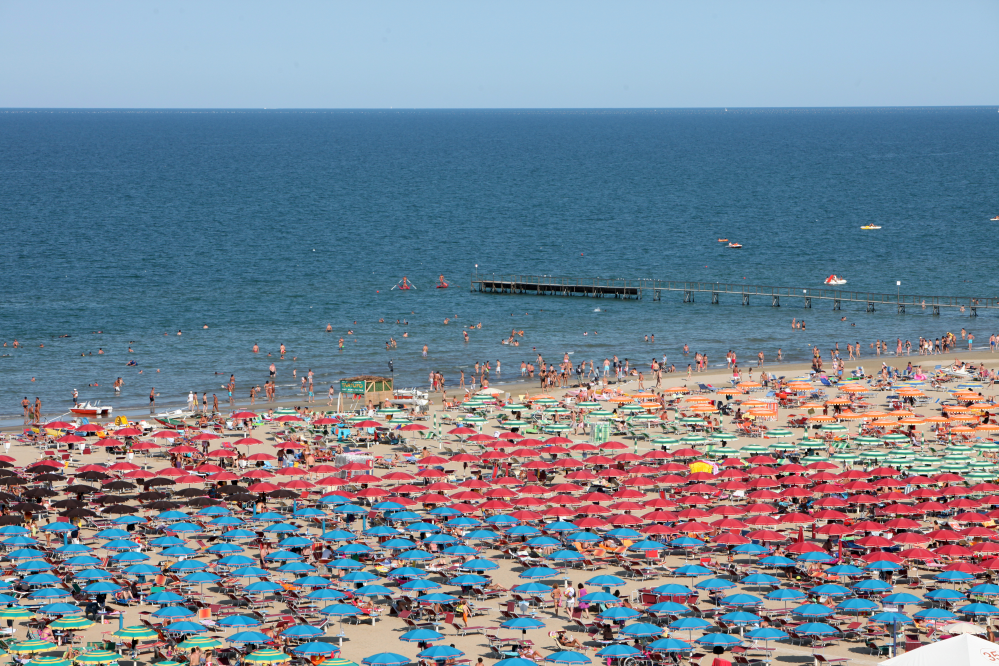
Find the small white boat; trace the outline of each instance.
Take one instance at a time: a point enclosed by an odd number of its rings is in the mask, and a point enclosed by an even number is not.
[[[870,224],[859,227],[863,230],[877,230],[882,228],[881,226],[872,224]]]
[[[110,417],[112,410],[112,406],[102,406],[98,403],[93,404],[86,402],[84,403],[76,403],[74,407],[69,410],[73,413],[80,416],[95,417]]]
[[[995,216],[996,217],[991,218],[991,221],[999,221],[999,215]]]
[[[399,405],[409,405],[424,406],[429,403],[429,397],[428,393],[414,389],[399,389],[394,391],[393,396],[388,402]]]
[[[737,243],[733,243],[729,242],[727,246],[728,248],[732,248],[739,249],[743,247],[741,244]]]
[[[832,285],[836,286],[846,284],[847,280],[839,277],[834,274],[825,279],[824,283],[828,285]]]

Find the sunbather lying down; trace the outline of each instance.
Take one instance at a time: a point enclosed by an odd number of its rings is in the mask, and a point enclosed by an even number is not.
[[[574,637],[567,636],[565,630],[560,630],[553,633],[557,634],[554,637],[558,645],[561,647],[569,649],[577,649],[583,651],[587,648],[583,645]]]

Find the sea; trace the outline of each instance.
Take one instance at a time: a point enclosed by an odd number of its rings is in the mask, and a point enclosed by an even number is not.
[[[863,304],[772,307],[761,298],[745,306],[734,296],[712,305],[706,293],[686,305],[680,293],[666,293],[661,301],[481,294],[469,289],[473,273],[716,281],[816,289],[830,273],[848,279],[847,289],[934,295],[998,296],[995,217],[999,212],[999,112],[990,108],[590,110],[0,110],[0,368],[0,415],[19,415],[21,398],[41,399],[46,416],[65,414],[76,388],[81,400],[100,401],[122,412],[144,408],[154,387],[159,408],[183,405],[190,390],[226,398],[222,387],[233,373],[239,402],[276,367],[280,398],[296,397],[301,376],[313,370],[318,401],[324,404],[329,385],[358,374],[393,375],[397,387],[427,386],[431,370],[442,372],[449,387],[488,359],[493,383],[517,380],[521,361],[596,361],[615,354],[639,366],[664,356],[683,373],[697,351],[719,366],[731,349],[747,364],[759,351],[794,362],[848,343],[903,340],[968,329],[982,347],[999,327],[995,313],[865,311]],[[806,319],[806,330],[791,329],[791,318]],[[519,347],[501,344],[515,329]],[[111,385],[120,376],[125,384],[117,397]],[[413,290],[394,289],[405,275]],[[744,245],[729,250],[719,237]],[[449,288],[434,288],[442,274]]]

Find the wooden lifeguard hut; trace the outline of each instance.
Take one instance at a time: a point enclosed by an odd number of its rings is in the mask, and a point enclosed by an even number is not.
[[[377,407],[381,407],[384,402],[392,398],[393,394],[393,379],[384,377],[368,375],[362,375],[340,380],[340,388],[341,396],[344,402],[359,402],[365,405],[370,401]]]

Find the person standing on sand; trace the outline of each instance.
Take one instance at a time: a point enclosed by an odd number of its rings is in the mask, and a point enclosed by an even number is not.
[[[212,413],[214,414],[219,413],[219,408],[217,395],[213,393],[213,402]]]
[[[155,389],[156,388],[152,387],[149,395],[150,413],[152,413],[155,409]]]
[[[25,395],[21,403],[23,411],[23,422],[26,426],[29,422],[29,416],[30,402]]]

